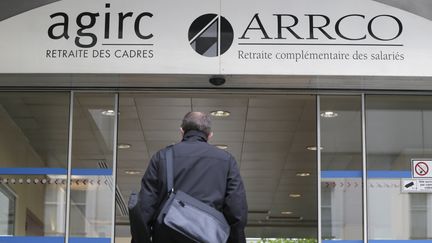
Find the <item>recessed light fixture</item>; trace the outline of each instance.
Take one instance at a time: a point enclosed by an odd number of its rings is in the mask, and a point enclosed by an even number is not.
[[[312,151],[316,151],[317,149],[317,147],[315,146],[310,146],[306,147],[306,149]],[[320,147],[320,150],[324,149],[322,148],[324,147]]]
[[[138,175],[143,174],[143,171],[141,170],[136,170],[132,169],[130,170],[125,170],[125,173],[129,175]]]
[[[289,197],[293,198],[297,198],[301,197],[301,194],[289,194]]]
[[[230,116],[231,113],[228,111],[221,110],[218,110],[210,112],[210,116],[211,115],[215,117],[226,117]]]
[[[110,109],[106,110],[101,111],[102,115],[107,116],[115,116],[115,111]]]
[[[228,148],[228,145],[222,144],[215,144],[217,145],[213,145],[220,149],[225,150]]]
[[[303,177],[311,176],[310,175],[310,173],[306,172],[300,172],[296,173],[296,176]]]
[[[131,144],[121,143],[119,144],[118,145],[118,149],[128,149],[132,147],[132,145]]]
[[[331,111],[325,111],[320,114],[322,116],[320,117],[327,118],[333,118],[338,116],[338,113]]]
[[[283,215],[290,215],[293,213],[289,211],[284,211],[280,213]]]

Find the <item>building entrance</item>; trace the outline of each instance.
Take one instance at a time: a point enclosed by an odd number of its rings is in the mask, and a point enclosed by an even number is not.
[[[410,188],[417,180],[401,184],[411,179],[411,160],[431,162],[430,143],[432,134],[430,129],[431,97],[416,95],[325,95],[237,92],[214,92],[207,90],[199,92],[186,92],[176,90],[168,92],[49,92],[0,92],[0,242],[15,243],[45,243],[128,242],[130,237],[126,205],[131,192],[139,189],[141,178],[146,169],[150,156],[158,150],[181,139],[178,129],[182,118],[187,111],[201,111],[212,113],[215,137],[208,142],[232,153],[238,163],[245,184],[249,208],[249,218],[246,231],[249,242],[309,242],[338,240],[379,242],[383,239],[396,240],[430,240],[431,204],[430,192]]]
[[[181,140],[179,129],[182,117],[189,111],[203,111],[211,114],[214,137],[208,142],[231,153],[237,160],[245,185],[249,208],[248,223],[246,231],[247,237],[256,242],[262,239],[308,239],[316,242],[318,225],[317,210],[317,167],[316,144],[317,139],[316,124],[316,97],[312,95],[262,95],[240,94],[182,94],[176,93],[154,94],[126,94],[120,94],[118,143],[119,141],[117,180],[119,188],[126,200],[131,191],[139,189],[141,178],[152,155],[161,148]],[[117,227],[116,238],[126,238],[130,236],[126,215],[122,215],[117,211]]]

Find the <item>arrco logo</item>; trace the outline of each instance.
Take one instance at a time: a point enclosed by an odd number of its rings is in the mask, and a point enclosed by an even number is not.
[[[230,23],[223,17],[219,15],[215,14],[206,14],[201,16],[194,20],[189,29],[188,36],[189,41],[192,48],[199,54],[208,57],[213,57],[221,55],[227,51],[230,47],[233,41],[234,36],[234,32],[232,27]]]

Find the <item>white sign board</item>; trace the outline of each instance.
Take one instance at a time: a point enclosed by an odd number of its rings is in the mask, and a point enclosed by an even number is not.
[[[163,0],[63,0],[53,2],[37,8],[29,9],[9,18],[0,21],[0,73],[134,73],[157,74],[212,74],[303,75],[432,76],[431,59],[432,21],[415,13],[371,0],[267,0],[210,0],[205,2],[198,0],[171,1]],[[1,11],[9,11],[7,6]]]
[[[412,177],[415,178],[432,178],[432,160],[428,159],[412,159],[411,162],[412,168],[411,166],[412,173]]]
[[[406,193],[432,193],[432,179],[401,179],[401,192]]]

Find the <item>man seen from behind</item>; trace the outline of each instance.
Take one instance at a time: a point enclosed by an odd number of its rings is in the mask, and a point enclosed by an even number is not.
[[[201,112],[189,112],[184,117],[181,126],[182,142],[172,145],[173,157],[174,187],[188,194],[214,208],[222,212],[231,228],[228,243],[242,243],[246,242],[244,230],[247,220],[247,204],[244,186],[235,159],[231,154],[212,145],[208,144],[208,140],[213,136],[211,129],[211,123],[209,115]],[[188,242],[172,229],[155,224],[155,220],[162,204],[167,195],[166,166],[165,152],[168,148],[164,148],[153,155],[141,182],[141,189],[138,196],[138,200],[130,216],[131,222],[132,243],[178,243]]]

